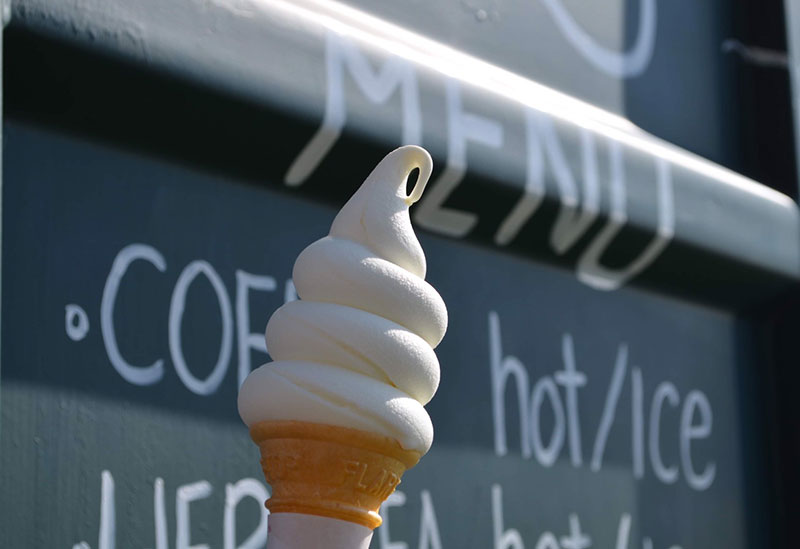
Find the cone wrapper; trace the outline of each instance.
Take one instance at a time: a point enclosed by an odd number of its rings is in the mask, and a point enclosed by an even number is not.
[[[272,486],[272,497],[265,503],[271,513],[270,522],[274,524],[281,520],[278,515],[285,513],[311,515],[351,522],[371,530],[382,524],[378,511],[381,504],[395,489],[405,471],[417,463],[421,455],[418,451],[405,449],[394,439],[354,429],[313,423],[293,421],[265,421],[253,425],[250,431],[251,437],[261,449],[261,463],[267,482]]]
[[[291,513],[270,514],[267,549],[368,549],[372,538],[373,530],[362,525],[351,522],[319,516]]]

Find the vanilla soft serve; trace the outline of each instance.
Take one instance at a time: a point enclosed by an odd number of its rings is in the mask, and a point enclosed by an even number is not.
[[[309,245],[295,261],[293,278],[300,300],[285,304],[271,316],[266,333],[268,351],[274,360],[252,371],[241,387],[238,403],[240,414],[248,427],[263,421],[292,420],[333,425],[368,431],[396,439],[405,448],[425,453],[432,443],[433,427],[424,407],[438,388],[440,371],[434,350],[447,329],[447,312],[443,300],[432,286],[425,281],[426,259],[411,225],[408,207],[418,200],[432,171],[432,160],[423,148],[407,145],[392,152],[381,161],[333,221],[329,235]],[[411,195],[406,195],[407,176],[418,167],[420,175]]]

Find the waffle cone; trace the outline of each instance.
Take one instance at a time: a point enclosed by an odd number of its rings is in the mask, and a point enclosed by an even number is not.
[[[383,522],[378,512],[381,504],[395,489],[405,471],[415,465],[422,455],[417,451],[403,449],[397,440],[364,431],[329,425],[296,421],[264,421],[253,425],[250,430],[251,437],[260,448],[262,468],[266,479],[272,488],[272,497],[265,503],[271,513],[297,513],[321,516],[353,522],[374,529]]]

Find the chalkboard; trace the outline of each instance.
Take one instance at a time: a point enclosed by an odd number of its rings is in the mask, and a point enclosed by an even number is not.
[[[332,205],[341,205],[361,181],[334,179],[362,161],[366,172],[389,150],[404,143],[424,144],[436,161],[430,188],[412,213],[416,225],[437,234],[464,239],[572,269],[583,283],[610,290],[629,283],[697,301],[738,308],[759,306],[800,280],[800,211],[793,199],[641,131],[626,120],[450,50],[426,50],[426,42],[336,13],[326,17],[282,3],[266,3],[250,13],[222,4],[177,0],[164,12],[158,0],[108,0],[97,11],[73,4],[56,7],[44,0],[17,2],[8,30],[4,108],[10,118],[62,129],[227,176],[260,184],[270,182]]]
[[[733,24],[741,7],[714,2],[634,0],[597,3],[565,0],[509,0],[502,2],[482,0],[465,3],[362,0],[348,0],[363,16],[380,18],[563,92],[624,116],[646,131],[738,171],[741,161],[736,144],[739,115],[732,90],[738,85],[734,71],[739,59],[731,46],[742,31]]]
[[[0,426],[0,547],[148,548],[264,546],[266,523],[259,499],[269,493],[258,466],[258,454],[236,412],[236,391],[243,374],[267,359],[261,334],[271,312],[294,294],[289,275],[295,257],[305,245],[325,234],[336,211],[270,184],[246,184],[8,121],[4,126],[1,421]],[[433,449],[406,477],[383,510],[384,522],[371,546],[384,549],[419,548],[738,548],[758,545],[763,512],[755,490],[767,473],[758,468],[749,374],[757,367],[749,330],[729,311],[709,308],[631,288],[602,293],[578,282],[571,273],[508,254],[421,233],[432,282],[450,309],[450,330],[438,350],[442,371],[442,388],[428,407],[436,430]],[[354,160],[351,171],[336,176],[361,181],[371,168]]]

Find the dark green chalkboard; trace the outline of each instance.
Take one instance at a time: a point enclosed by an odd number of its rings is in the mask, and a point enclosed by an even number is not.
[[[336,211],[268,186],[247,185],[7,121],[4,128],[2,366],[2,436],[0,440],[0,546],[20,548],[203,547],[239,547],[260,523],[260,502],[239,495],[266,493],[255,450],[235,409],[239,372],[267,360],[259,339],[270,313],[293,294],[288,282],[294,257],[304,246],[325,233]],[[579,283],[571,273],[468,244],[422,234],[431,281],[447,302],[452,323],[439,351],[443,384],[429,407],[436,431],[433,449],[404,479],[372,544],[377,548],[488,548],[555,547],[729,549],[758,546],[763,509],[751,486],[765,479],[751,441],[757,440],[748,375],[756,366],[748,329],[732,314],[633,289],[599,292]],[[355,162],[347,178],[361,180],[371,167]],[[190,391],[186,376],[209,381]]]

